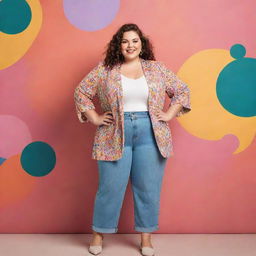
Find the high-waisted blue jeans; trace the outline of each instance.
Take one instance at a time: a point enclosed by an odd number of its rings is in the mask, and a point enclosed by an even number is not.
[[[125,142],[122,158],[114,161],[97,160],[99,175],[99,181],[98,190],[95,197],[92,229],[97,232],[104,233],[116,233],[118,229],[118,223],[123,200],[128,182],[130,177],[133,193],[135,222],[134,230],[141,232],[151,232],[158,229],[158,223],[161,188],[165,165],[167,159],[162,156],[157,146],[150,117],[148,111],[137,111],[135,112],[124,112],[124,120]]]

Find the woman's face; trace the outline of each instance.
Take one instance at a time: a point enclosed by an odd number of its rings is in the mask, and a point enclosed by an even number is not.
[[[129,61],[134,59],[138,58],[142,47],[142,43],[138,34],[134,31],[128,31],[123,33],[123,37],[121,41],[121,51],[125,59]]]

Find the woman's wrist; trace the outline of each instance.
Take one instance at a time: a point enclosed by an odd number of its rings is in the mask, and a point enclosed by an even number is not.
[[[176,116],[179,111],[183,108],[182,104],[179,103],[171,105],[169,109],[168,109],[166,113],[168,114],[169,120],[170,120]]]
[[[84,119],[88,122],[94,123],[94,119],[95,120],[97,119],[99,115],[98,114],[94,109],[89,109],[91,110],[86,110],[85,112],[81,112],[81,115],[87,117]]]

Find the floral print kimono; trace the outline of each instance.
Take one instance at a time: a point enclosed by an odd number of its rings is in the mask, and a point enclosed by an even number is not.
[[[91,109],[96,109],[92,101],[96,95],[99,99],[100,105],[103,112],[112,111],[114,121],[109,126],[105,125],[98,125],[96,131],[92,151],[92,159],[113,161],[121,159],[124,147],[124,123],[123,100],[123,94],[121,82],[121,74],[120,70],[121,64],[115,65],[112,70],[106,69],[103,65],[103,61],[100,61],[97,66],[92,69],[82,80],[75,89],[74,96],[76,111],[78,118],[81,123],[88,122],[87,118],[82,112]],[[140,59],[143,71],[149,88],[148,105],[148,109],[157,145],[162,156],[166,158],[173,155],[173,148],[171,131],[167,122],[161,120],[157,121],[156,113],[158,109],[163,110],[166,93],[171,100],[169,106],[179,103],[183,106],[176,116],[178,117],[190,111],[191,110],[190,99],[190,90],[186,84],[182,81],[160,61]]]

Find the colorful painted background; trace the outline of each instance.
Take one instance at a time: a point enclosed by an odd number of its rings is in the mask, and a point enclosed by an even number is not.
[[[174,144],[174,157],[169,158],[165,172],[161,199],[160,228],[156,233],[256,233],[256,142],[255,138],[256,118],[256,36],[255,32],[256,16],[256,2],[252,0],[243,1],[233,0],[150,0],[40,0],[1,0],[0,8],[0,152],[0,233],[90,233],[94,199],[98,183],[97,162],[91,159],[92,144],[96,127],[89,123],[81,124],[76,116],[73,95],[74,89],[84,76],[103,58],[103,51],[117,29],[125,23],[136,23],[152,41],[157,60],[162,61],[190,86],[192,111],[188,114],[170,121]],[[131,188],[129,183],[119,222],[119,233],[133,233],[133,205]],[[97,97],[95,103],[97,111],[101,113]],[[167,96],[166,107],[169,101]]]

